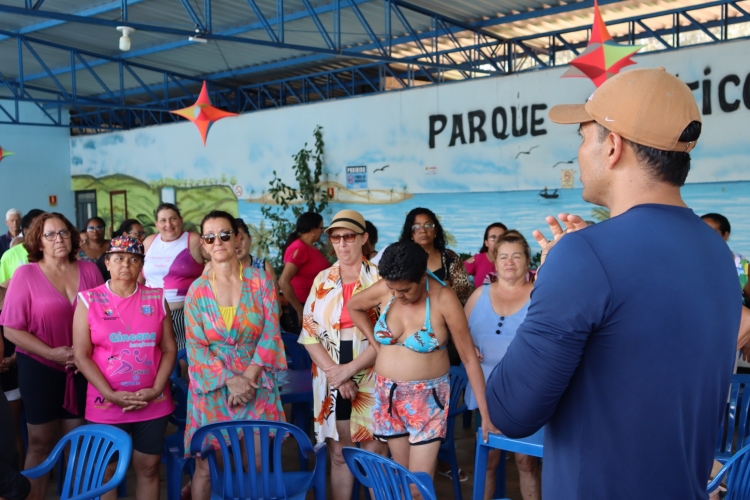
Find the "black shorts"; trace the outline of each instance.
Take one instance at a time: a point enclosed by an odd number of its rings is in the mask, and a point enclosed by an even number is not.
[[[350,420],[352,409],[352,404],[351,400],[342,398],[339,392],[337,390],[335,417],[336,421],[343,421]],[[353,341],[340,341],[340,345],[339,364],[345,364],[353,361]]]
[[[169,415],[145,421],[120,424],[109,424],[131,435],[133,445],[133,449],[141,453],[151,455],[162,455],[164,448],[164,443],[166,431],[169,420]]]
[[[0,374],[0,390],[7,392],[18,389],[18,369],[17,365],[12,365],[9,370]],[[15,345],[3,336],[4,354],[2,355],[6,358],[12,356],[15,351]],[[0,334],[3,331],[0,325]]]
[[[87,381],[81,373],[74,376],[78,415],[74,415],[63,408],[66,389],[66,373],[47,366],[32,358],[22,353],[16,352],[19,375],[19,386],[24,404],[27,424],[38,425],[62,419],[83,419],[85,415]]]

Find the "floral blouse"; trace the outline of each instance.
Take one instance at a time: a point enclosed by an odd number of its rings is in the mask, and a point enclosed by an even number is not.
[[[343,286],[340,276],[339,262],[319,273],[315,279],[303,311],[303,327],[299,339],[300,344],[322,344],[334,362],[339,363],[340,335],[340,319],[343,306]],[[352,411],[350,420],[351,436],[354,442],[372,440],[375,380],[374,368],[370,367],[356,374],[354,380],[359,387],[356,399],[352,401]],[[335,418],[337,390],[330,389],[325,372],[312,363],[314,403],[314,423],[317,442],[323,442],[327,437],[339,441]],[[360,276],[354,288],[353,295],[375,284],[380,278],[376,265],[363,258]],[[369,343],[365,336],[355,326],[352,346],[353,358],[359,357],[368,347]],[[375,324],[379,313],[376,308],[369,312],[371,323]]]
[[[251,267],[243,269],[243,281],[240,301],[237,307],[232,325],[228,329],[221,315],[210,284],[208,271],[194,282],[187,293],[184,309],[186,329],[186,349],[189,365],[189,390],[186,428],[184,437],[186,457],[189,453],[191,439],[196,430],[209,423],[234,420],[264,420],[285,421],[284,413],[275,376],[275,372],[288,369],[279,327],[277,298],[274,284],[264,271]],[[232,376],[243,373],[251,365],[257,365],[262,367],[258,380],[259,386],[252,401],[245,406],[228,406],[227,401],[229,393],[226,383]],[[218,449],[218,443],[213,442],[214,447]]]

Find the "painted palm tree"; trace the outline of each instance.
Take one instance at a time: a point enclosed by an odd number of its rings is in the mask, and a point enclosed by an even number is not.
[[[368,201],[370,200],[371,192],[372,191],[368,189],[367,191],[366,189],[366,194]]]
[[[394,188],[390,188],[389,192],[390,198],[391,203],[393,201],[393,197],[395,190]]]

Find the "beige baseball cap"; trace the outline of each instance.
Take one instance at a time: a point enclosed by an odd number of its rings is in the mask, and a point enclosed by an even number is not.
[[[617,74],[601,85],[589,98],[586,104],[560,105],[554,106],[549,113],[549,118],[554,122],[561,124],[577,124],[593,121],[635,143],[665,151],[690,152],[698,141],[680,142],[679,138],[687,126],[693,121],[702,122],[695,98],[686,84],[660,67],[656,69],[634,69]]]
[[[358,234],[364,233],[366,230],[366,225],[364,217],[359,212],[352,210],[342,210],[336,214],[330,226],[324,231],[328,235],[333,229],[340,228],[346,228],[351,230]]]

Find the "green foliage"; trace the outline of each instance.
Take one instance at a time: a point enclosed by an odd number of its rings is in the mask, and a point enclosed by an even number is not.
[[[261,211],[265,219],[271,222],[270,236],[265,250],[267,255],[275,254],[271,261],[275,269],[280,270],[283,266],[283,256],[281,252],[288,236],[294,231],[297,217],[308,211],[322,213],[327,206],[329,201],[328,195],[320,186],[320,181],[323,174],[323,164],[324,144],[321,125],[316,127],[313,133],[315,140],[314,148],[308,149],[307,144],[297,153],[293,156],[294,162],[293,166],[297,187],[293,187],[284,183],[275,170],[268,192],[277,205],[271,206],[262,206]]]
[[[530,261],[529,265],[529,269],[534,270],[538,268],[540,264],[541,258],[541,251],[539,251],[532,255]]]
[[[599,222],[607,220],[610,218],[610,213],[609,209],[602,207],[596,207],[592,209],[592,217]]]

